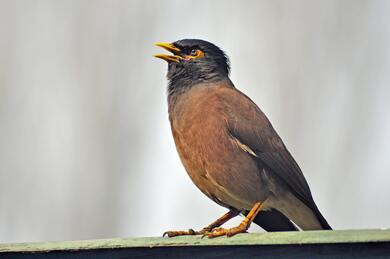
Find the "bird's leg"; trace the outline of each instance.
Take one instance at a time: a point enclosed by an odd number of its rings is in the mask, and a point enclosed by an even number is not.
[[[184,235],[199,235],[207,233],[211,231],[215,228],[219,227],[223,224],[225,223],[239,214],[239,211],[234,210],[230,210],[230,211],[226,213],[215,221],[206,227],[199,231],[195,231],[192,229],[187,230],[189,231],[166,231],[163,235],[163,236],[167,235],[168,237],[172,237]]]
[[[260,211],[262,207],[262,203],[258,202],[252,207],[252,208],[250,212],[249,212],[241,223],[236,227],[235,227],[228,229],[223,228],[219,227],[216,227],[207,232],[202,235],[207,237],[212,238],[225,235],[229,237],[230,237],[239,233],[245,233],[248,229],[250,225],[253,221],[254,219]]]
[[[239,211],[235,210],[230,210],[230,211],[226,213],[215,221],[206,227],[205,227],[201,230],[199,234],[203,234],[210,231],[215,228],[218,227],[219,227],[231,219],[239,215]]]

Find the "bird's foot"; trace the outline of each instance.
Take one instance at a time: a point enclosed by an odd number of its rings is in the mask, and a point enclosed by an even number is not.
[[[211,230],[207,228],[203,228],[202,230],[198,231],[192,230],[194,229],[190,229],[187,231],[168,231],[164,232],[163,237],[166,236],[171,237],[187,235],[202,235]]]
[[[226,235],[228,237],[230,237],[240,233],[247,233],[247,229],[248,230],[250,225],[253,221],[256,216],[260,211],[262,206],[262,203],[258,202],[256,203],[255,203],[251,210],[246,216],[240,224],[236,227],[231,228],[227,229],[221,227],[217,227],[213,228],[209,231],[205,232],[202,237],[208,236],[206,237],[210,238],[213,238]]]
[[[218,227],[206,232],[202,235],[202,238],[207,236],[209,238],[213,238],[226,235],[227,237],[231,237],[237,234],[242,233],[247,233],[248,226],[244,224],[241,223],[239,226],[231,228],[226,228]]]

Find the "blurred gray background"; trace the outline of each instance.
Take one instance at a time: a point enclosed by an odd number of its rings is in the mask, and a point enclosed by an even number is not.
[[[183,168],[176,153],[168,121],[166,98],[166,63],[151,56],[163,51],[152,45],[157,41],[173,41],[184,38],[202,38],[219,45],[231,57],[233,82],[256,102],[268,116],[303,170],[319,207],[332,226],[337,229],[390,227],[390,115],[390,1],[323,0],[289,1],[88,1],[19,1],[0,1],[0,242],[40,241],[138,236],[157,236],[170,229],[201,228],[226,211],[203,195],[192,183]],[[240,222],[239,217],[227,226]],[[251,231],[262,231],[257,227],[252,227]]]

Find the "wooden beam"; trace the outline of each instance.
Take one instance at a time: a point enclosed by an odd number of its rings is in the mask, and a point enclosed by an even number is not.
[[[155,237],[147,238],[119,238],[75,241],[32,243],[0,244],[0,257],[27,258],[37,257],[52,258],[80,258],[84,257],[103,258],[129,257],[136,256],[151,256],[155,257],[174,256],[178,258],[213,256],[238,256],[243,257],[257,255],[261,255],[265,258],[272,257],[320,256],[343,256],[351,257],[355,256],[366,257],[372,255],[390,256],[390,230],[340,230],[336,231],[313,231],[240,234],[230,238],[222,237],[213,239],[203,238],[199,236],[189,236],[170,238]]]

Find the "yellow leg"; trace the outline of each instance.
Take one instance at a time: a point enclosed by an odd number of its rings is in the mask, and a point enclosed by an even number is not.
[[[229,237],[230,237],[239,233],[245,233],[248,229],[250,225],[253,221],[254,219],[260,211],[263,205],[259,202],[253,206],[251,210],[243,220],[240,224],[239,226],[228,229],[223,228],[219,227],[216,227],[207,232],[206,232],[202,235],[207,237],[212,238],[225,235]]]
[[[211,230],[221,226],[221,225],[225,223],[239,214],[239,212],[234,210],[231,210],[206,227],[199,231],[195,231],[192,229],[187,230],[189,231],[167,231],[162,235],[165,236],[172,237],[184,235],[198,235],[207,233],[211,231]]]

